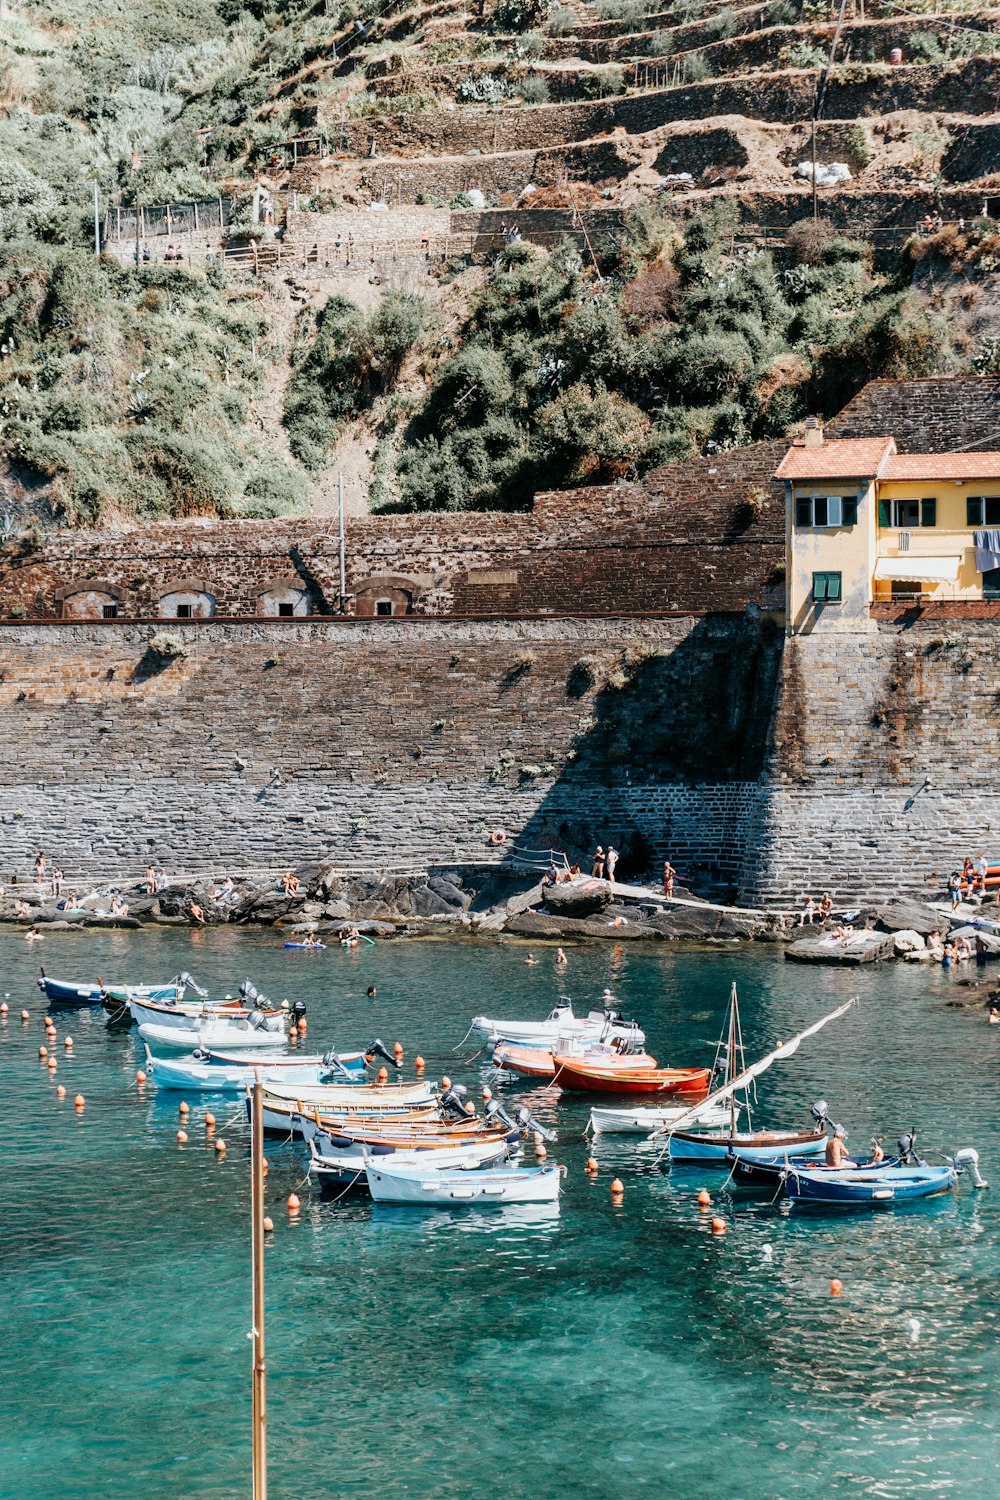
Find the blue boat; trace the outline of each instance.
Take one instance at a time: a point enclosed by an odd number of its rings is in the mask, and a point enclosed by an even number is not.
[[[725,1167],[732,1155],[744,1156],[752,1152],[756,1161],[781,1163],[787,1158],[799,1159],[820,1157],[825,1151],[828,1136],[822,1131],[777,1130],[730,1133],[690,1132],[671,1132],[668,1137],[668,1150],[672,1165],[693,1163]]]
[[[785,1188],[789,1198],[795,1203],[848,1207],[884,1207],[934,1196],[952,1190],[956,1182],[955,1169],[950,1165],[935,1166],[919,1163],[885,1168],[856,1167],[843,1169],[820,1169],[789,1166],[785,1174]]]
[[[758,1189],[771,1193],[777,1193],[783,1190],[786,1158],[776,1159],[772,1156],[762,1155],[759,1151],[740,1150],[731,1153],[727,1159],[733,1187],[752,1190]],[[903,1164],[902,1157],[886,1157],[877,1164],[850,1161],[847,1166],[859,1167],[866,1166],[869,1171],[880,1171]]]
[[[115,993],[124,993],[127,987],[62,981],[48,977],[43,970],[37,983],[48,1001],[52,1006],[73,1007],[96,1006],[101,1005],[109,989]],[[150,999],[163,1002],[176,1001],[184,994],[183,985],[176,980],[160,986],[144,986],[128,987],[128,992],[141,999]]]

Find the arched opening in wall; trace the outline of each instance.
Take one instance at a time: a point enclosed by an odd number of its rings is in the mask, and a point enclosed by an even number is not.
[[[271,618],[301,618],[310,616],[313,611],[313,601],[311,592],[302,582],[298,575],[293,574],[267,582],[256,598],[256,611],[259,616]]]
[[[398,577],[384,577],[364,581],[355,590],[355,614],[359,617],[383,617],[403,615],[413,613],[415,600],[419,597],[419,587],[412,580]]]
[[[123,613],[121,605],[121,591],[109,581],[100,579],[91,579],[72,583],[57,590],[55,596],[58,603],[61,618],[82,620],[93,619],[116,619]]]
[[[207,619],[216,615],[216,599],[204,580],[191,578],[173,581],[159,597],[159,614],[161,618],[174,619]]]

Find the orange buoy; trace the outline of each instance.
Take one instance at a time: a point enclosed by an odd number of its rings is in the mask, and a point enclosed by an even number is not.
[[[74,1104],[76,1109],[81,1110],[85,1107],[85,1097],[81,1094],[77,1094],[74,1099]]]
[[[43,1026],[48,1027],[54,1025],[53,1018],[48,1014],[43,1017]]]
[[[30,1018],[30,1014],[28,1010],[24,1009],[21,1013],[21,1018],[23,1022],[27,1022]]]
[[[727,1225],[725,1220],[716,1216],[711,1222],[711,1231],[713,1235],[724,1235],[727,1231]]]
[[[589,1157],[586,1163],[586,1172],[591,1175],[596,1175],[599,1169],[599,1165],[596,1159],[592,1157]]]
[[[269,1216],[265,1216],[263,1220],[263,1230],[268,1233],[273,1232],[274,1226],[273,1220]]]
[[[414,1060],[415,1071],[419,1073],[424,1071],[425,1067],[425,1060],[418,1054]]]
[[[475,1115],[475,1107],[471,1101],[466,1101],[464,1107],[464,1111],[466,1115],[473,1116]]]
[[[382,1067],[378,1070],[377,1079],[378,1083],[383,1084],[388,1083],[388,1073],[386,1067]]]
[[[147,1082],[147,1074],[141,1069],[137,1071],[135,1076],[137,1084],[141,1087]]]
[[[393,1050],[395,1056],[402,1057],[404,1053],[403,1045],[398,1041],[394,1043]]]
[[[452,1080],[446,1075],[444,1075],[441,1080],[441,1089],[447,1091],[452,1087]]]
[[[841,1296],[843,1290],[841,1281],[835,1278],[830,1281],[830,1294],[833,1296]]]
[[[624,1186],[620,1179],[616,1177],[612,1182],[610,1189],[612,1196],[621,1196],[624,1191]]]
[[[216,1123],[216,1117],[210,1112],[206,1112],[205,1119],[205,1124],[206,1128],[214,1127]]]
[[[268,1175],[269,1168],[269,1164],[267,1159],[263,1159],[262,1164],[262,1175]]]
[[[5,1001],[0,1003],[0,1015],[7,1015],[9,1007]]]
[[[66,1093],[66,1089],[64,1085],[58,1085],[56,1090],[57,1098],[61,1099],[65,1097]]]
[[[289,1196],[287,1200],[287,1206],[289,1214],[294,1216],[300,1211],[300,1201],[297,1195],[293,1192]]]
[[[47,1061],[47,1066],[50,1071],[54,1071],[57,1067],[59,1065],[55,1056],[50,1056]]]
[[[44,1046],[40,1046],[38,1050],[39,1058],[44,1060],[48,1055],[48,1049]]]
[[[702,1188],[697,1195],[697,1202],[700,1208],[706,1208],[710,1206],[711,1202],[711,1197],[707,1189]]]
[[[179,1113],[181,1116],[190,1114],[190,1107],[185,1101],[181,1101],[178,1107]]]
[[[535,1146],[535,1158],[541,1161],[547,1158],[547,1148],[543,1145]]]
[[[184,1129],[177,1130],[176,1138],[179,1144],[183,1145],[187,1143],[189,1138],[187,1133]]]
[[[71,1049],[74,1044],[73,1038],[70,1035],[64,1038],[63,1044],[65,1048]]]
[[[225,1140],[219,1139],[214,1142],[214,1148],[216,1152],[220,1157],[225,1154],[227,1148]]]

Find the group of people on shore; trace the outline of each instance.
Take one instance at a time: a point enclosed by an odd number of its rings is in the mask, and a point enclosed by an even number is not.
[[[954,911],[965,898],[978,896],[982,899],[986,899],[989,884],[995,884],[995,900],[1000,906],[1000,881],[994,882],[990,876],[991,867],[983,853],[979,854],[974,862],[970,857],[966,857],[961,871],[954,869],[947,880],[947,894]]]

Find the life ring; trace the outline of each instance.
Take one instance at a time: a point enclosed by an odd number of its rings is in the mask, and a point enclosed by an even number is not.
[[[498,829],[493,831],[490,837],[491,844],[495,846],[501,846],[505,844],[507,840],[507,835],[503,830]]]

